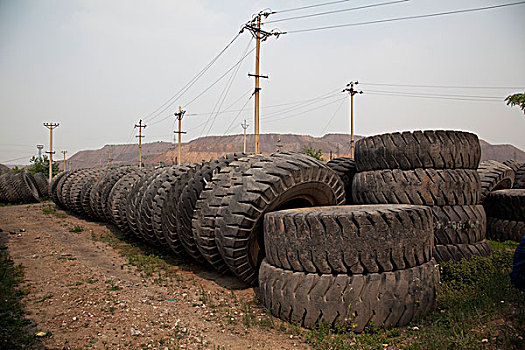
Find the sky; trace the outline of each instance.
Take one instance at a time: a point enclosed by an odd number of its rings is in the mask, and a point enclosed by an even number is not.
[[[246,119],[249,133],[254,133],[254,82],[255,42],[248,30],[238,33],[253,16],[263,10],[276,12],[263,19],[263,30],[286,33],[268,38],[261,43],[260,74],[269,76],[261,81],[261,133],[306,134],[318,137],[328,133],[350,133],[350,97],[342,91],[350,81],[360,81],[356,88],[364,92],[354,97],[355,134],[364,136],[405,130],[450,129],[470,131],[492,144],[510,144],[525,150],[525,115],[519,108],[507,106],[503,99],[510,94],[525,91],[525,4],[484,10],[406,20],[400,18],[514,3],[518,0],[414,0],[410,1],[380,0],[293,0],[288,1],[146,0],[0,0],[0,114],[2,121],[0,145],[0,163],[27,164],[30,157],[37,154],[37,143],[49,150],[49,130],[42,124],[52,122],[61,124],[53,131],[55,158],[63,159],[61,151],[66,150],[68,158],[80,150],[97,149],[109,144],[137,143],[135,126],[142,119],[146,125],[143,142],[174,141],[175,114],[180,106],[186,111],[182,123],[183,143],[203,136],[243,133],[241,123]],[[372,23],[309,31],[300,30],[364,22]],[[329,2],[333,4],[312,7]]]

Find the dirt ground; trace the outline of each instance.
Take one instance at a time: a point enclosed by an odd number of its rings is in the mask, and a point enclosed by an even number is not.
[[[39,331],[51,332],[51,336],[41,340],[46,348],[55,349],[93,348],[134,349],[304,349],[310,347],[295,335],[293,327],[269,315],[256,303],[254,290],[243,285],[231,276],[221,276],[212,269],[186,261],[148,255],[149,248],[122,238],[113,226],[85,220],[58,209],[51,203],[0,207],[0,228],[12,259],[24,267],[25,281],[21,287],[28,293],[23,298],[25,309]]]

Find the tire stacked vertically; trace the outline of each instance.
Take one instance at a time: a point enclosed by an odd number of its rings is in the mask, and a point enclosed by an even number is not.
[[[488,222],[487,235],[492,239],[502,241],[509,240],[520,241],[525,234],[525,189],[506,189],[491,192],[487,197],[483,204],[485,208],[488,218]]]
[[[285,210],[266,214],[264,227],[266,258],[262,263],[259,275],[260,295],[263,303],[274,315],[289,322],[298,323],[305,327],[312,328],[322,322],[334,328],[338,323],[359,332],[372,322],[377,326],[402,326],[419,316],[433,309],[439,283],[439,274],[432,254],[433,238],[432,213],[430,208],[422,206],[400,205],[366,205],[360,206],[319,207]]]
[[[479,176],[476,170],[480,161],[481,151],[478,137],[472,133],[456,131],[415,131],[372,136],[356,141],[356,163],[358,171],[354,178],[352,190],[355,203],[370,204],[409,204],[430,206],[433,214],[434,230],[434,256],[437,261],[458,260],[476,255],[486,256],[491,253],[490,245],[486,239],[486,216],[480,201],[481,195],[481,185]]]

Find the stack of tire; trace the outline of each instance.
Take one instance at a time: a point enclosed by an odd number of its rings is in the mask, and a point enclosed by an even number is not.
[[[310,328],[323,324],[333,327],[341,325],[359,332],[371,324],[389,327],[405,325],[419,316],[433,309],[439,283],[439,274],[436,263],[432,256],[433,238],[432,210],[428,207],[407,205],[367,205],[355,206],[320,207],[284,210],[265,214],[265,239],[266,257],[261,266],[259,276],[259,293],[263,303],[274,315],[284,320]]]
[[[39,200],[48,198],[48,181],[45,175],[41,173],[38,173],[34,175],[29,173],[19,173],[15,174],[11,173],[7,173],[0,176],[0,203],[10,203],[14,204],[39,202]]]
[[[345,190],[345,204],[353,204],[352,193],[352,182],[356,172],[357,172],[357,168],[354,159],[347,157],[338,157],[327,162],[326,165],[332,169],[335,173],[339,175],[344,184]]]
[[[525,164],[510,160],[503,163],[504,164],[492,160],[481,163],[478,171],[483,183],[488,184],[484,194],[483,203],[487,216],[487,236],[492,239],[500,241],[511,240],[520,241],[525,234],[525,170]]]
[[[439,130],[437,131],[419,131],[385,134],[368,137],[356,142],[355,156],[358,173],[354,177],[352,192],[355,203],[368,204],[407,204],[428,206],[432,209],[434,230],[434,243],[433,254],[437,261],[459,260],[477,255],[488,256],[491,252],[490,245],[486,239],[486,215],[480,201],[481,191],[480,179],[477,170],[481,153],[478,136],[468,132]]]

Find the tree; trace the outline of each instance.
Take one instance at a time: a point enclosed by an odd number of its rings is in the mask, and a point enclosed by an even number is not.
[[[27,168],[27,172],[32,173],[30,174],[35,174],[39,172],[46,174],[48,173],[49,169],[49,158],[45,155],[41,158],[34,156],[29,161],[33,164]],[[59,166],[57,162],[53,161],[52,168],[52,172],[53,176],[54,176],[59,173]]]
[[[324,161],[323,157],[322,156],[322,149],[320,149],[316,150],[315,148],[308,146],[304,146],[302,150],[302,152],[309,156],[310,156],[319,160]]]
[[[506,97],[505,100],[507,103],[507,105],[520,107],[521,109],[524,113],[525,115],[525,93],[515,93],[517,94],[513,94]]]

